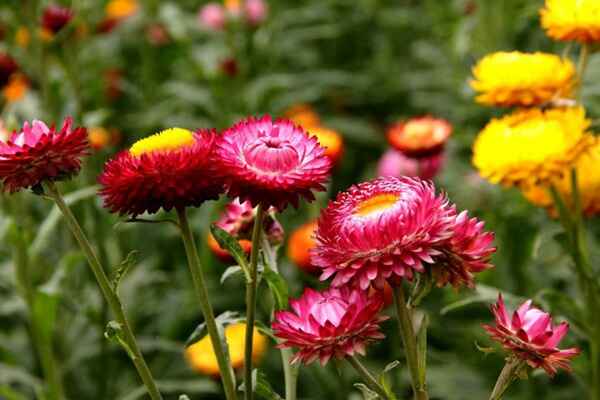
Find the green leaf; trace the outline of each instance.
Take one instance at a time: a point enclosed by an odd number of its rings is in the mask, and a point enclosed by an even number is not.
[[[132,250],[127,256],[119,265],[113,275],[111,282],[113,289],[113,291],[118,292],[118,288],[121,280],[126,273],[134,266],[137,260],[138,251]]]
[[[220,281],[222,285],[226,280],[243,272],[242,268],[238,265],[234,265],[236,266],[231,266],[227,268],[221,276]]]
[[[239,244],[238,240],[233,237],[228,233],[214,224],[210,226],[211,233],[221,248],[227,250],[234,259],[242,269],[245,272],[247,280],[250,276],[248,262],[245,253]]]
[[[274,271],[268,268],[265,268],[262,274],[262,276],[266,281],[272,293],[275,300],[275,308],[279,310],[287,308],[289,295],[288,286],[286,281],[281,275]]]
[[[178,400],[190,400],[190,398],[186,395],[180,395]]]
[[[426,377],[427,355],[427,331],[429,320],[427,314],[424,314],[417,335],[417,346],[418,362],[419,378],[419,382],[423,387],[425,384]]]
[[[496,351],[496,349],[492,347],[487,347],[481,346],[476,342],[475,341],[475,346],[479,351],[485,353],[483,354],[488,354],[495,353]]]
[[[215,319],[217,326],[223,327],[235,323],[239,322],[244,321],[244,317],[243,319],[238,312],[229,311],[225,311],[225,312],[216,317]],[[197,342],[203,338],[207,333],[206,322],[202,322],[196,327],[190,336],[189,336],[184,345],[186,348]]]
[[[39,333],[45,342],[50,343],[52,340],[56,319],[58,302],[59,301],[58,296],[49,294],[43,292],[37,291],[34,297],[33,310],[33,319],[37,322]]]
[[[472,304],[481,303],[492,303],[496,301],[499,292],[502,292],[505,300],[516,303],[523,299],[519,296],[507,292],[498,288],[482,284],[478,284],[474,290],[475,294],[458,301],[452,303],[442,308],[439,314],[444,315],[448,313]]]
[[[4,385],[3,385],[1,386],[0,387],[0,399],[9,400],[28,400],[28,397],[14,390],[8,386]]]
[[[375,392],[368,388],[365,384],[361,383],[355,383],[354,386],[355,387],[360,390],[364,400],[375,400],[380,399],[380,396]]]
[[[284,400],[279,394],[275,392],[271,385],[266,378],[265,374],[257,369],[254,369],[252,375],[253,385],[254,391],[258,397],[267,400]],[[239,389],[245,391],[245,387],[243,382]]]

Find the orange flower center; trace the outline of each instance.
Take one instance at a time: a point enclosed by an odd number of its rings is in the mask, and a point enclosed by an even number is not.
[[[380,194],[363,201],[359,203],[356,207],[355,211],[355,215],[366,216],[374,213],[378,213],[386,210],[392,207],[399,200],[400,196],[395,194]]]
[[[430,141],[434,135],[434,130],[431,123],[427,122],[415,121],[411,121],[406,124],[404,128],[404,138],[406,142],[412,143],[419,144]]]

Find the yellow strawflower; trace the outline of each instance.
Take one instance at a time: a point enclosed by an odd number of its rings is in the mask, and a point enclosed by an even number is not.
[[[105,9],[106,15],[108,19],[121,20],[129,17],[137,13],[139,6],[137,0],[112,0],[106,5]]]
[[[600,1],[596,0],[546,0],[545,6],[540,10],[541,24],[548,36],[556,40],[563,41],[575,41],[586,43],[600,41]]]
[[[525,53],[514,51],[512,52],[497,52],[486,56],[477,63],[472,70],[473,78],[470,82],[471,87],[478,93],[476,101],[482,104],[497,106],[530,106],[543,104],[557,98],[571,97],[576,81],[576,68],[571,61],[552,54],[542,53]]]
[[[521,110],[499,119],[492,119],[480,133],[476,139],[473,149],[473,164],[479,171],[480,175],[491,182],[511,186],[527,187],[534,184],[542,184],[561,177],[593,143],[593,136],[585,133],[591,122],[585,118],[585,110],[581,107],[551,109],[546,111],[538,109]]]
[[[580,156],[575,166],[577,173],[577,184],[579,191],[582,209],[586,215],[594,215],[600,213],[600,141],[595,138],[593,146],[586,152]],[[547,208],[549,212],[553,217],[558,215],[549,192],[549,186],[537,184],[523,189],[523,193],[528,200],[535,205]],[[573,207],[572,197],[571,170],[566,170],[563,177],[553,182],[555,187],[563,199],[569,207]]]
[[[206,375],[215,376],[219,376],[220,374],[218,365],[210,339],[207,334],[204,338],[190,346],[185,351],[185,355],[192,368],[198,372]],[[242,368],[244,364],[244,351],[246,323],[236,323],[227,326],[225,329],[225,335],[228,346],[231,363],[234,369]],[[253,344],[253,362],[258,362],[267,350],[267,338],[254,327]]]

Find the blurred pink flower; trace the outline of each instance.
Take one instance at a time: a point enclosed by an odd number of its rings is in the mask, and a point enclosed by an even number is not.
[[[244,3],[244,14],[246,19],[249,24],[255,26],[260,24],[267,18],[268,14],[268,4],[263,0],[246,0]]]
[[[290,305],[293,311],[277,311],[272,326],[275,336],[283,341],[278,347],[283,348],[294,347],[298,349],[291,363],[300,361],[307,364],[319,359],[323,366],[333,357],[340,359],[357,354],[365,355],[366,344],[383,339],[384,335],[380,331],[379,324],[389,318],[380,314],[384,304],[383,297],[379,291],[370,294],[366,291],[345,287],[340,289],[332,288],[320,292],[307,288],[299,299],[290,300]]]
[[[390,176],[394,177],[409,176],[415,176],[426,180],[433,179],[438,173],[443,166],[444,162],[444,154],[440,153],[429,156],[418,158],[412,158],[405,155],[397,150],[390,148],[383,155],[378,163],[377,172],[377,176]]]
[[[204,5],[200,10],[198,14],[198,20],[201,26],[205,28],[210,30],[217,31],[223,30],[226,22],[226,15],[224,7],[218,3],[211,2]]]
[[[551,315],[531,306],[532,301],[528,300],[517,309],[510,319],[502,297],[499,293],[497,304],[490,306],[495,318],[496,326],[483,325],[484,329],[489,333],[492,338],[500,343],[515,356],[524,361],[533,368],[543,368],[549,376],[554,376],[558,369],[571,370],[570,359],[576,357],[581,351],[575,347],[562,350],[557,347],[559,343],[569,330],[568,322],[563,322],[553,327]]]
[[[219,227],[236,238],[241,238],[250,239],[256,215],[256,209],[247,201],[242,202],[237,198],[227,204],[219,219],[215,225]],[[264,222],[264,232],[271,243],[281,243],[283,239],[284,233],[281,224],[270,215],[266,215]],[[272,212],[275,210],[268,210]]]

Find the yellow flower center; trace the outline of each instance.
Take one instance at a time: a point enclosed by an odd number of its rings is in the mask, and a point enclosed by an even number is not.
[[[398,200],[401,196],[394,194],[380,194],[363,201],[359,203],[356,207],[355,211],[355,215],[364,216],[384,211],[392,207]]]
[[[136,142],[132,145],[129,151],[133,156],[138,157],[144,154],[158,151],[163,152],[176,150],[193,145],[195,140],[192,132],[188,130],[180,128],[170,128]]]
[[[405,125],[404,129],[404,133],[406,137],[406,140],[421,140],[432,135],[432,125],[428,122],[414,121],[410,121]]]

